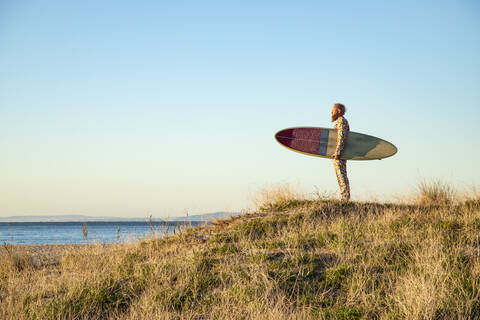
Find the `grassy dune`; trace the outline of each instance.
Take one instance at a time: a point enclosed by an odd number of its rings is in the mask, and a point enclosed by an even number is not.
[[[169,238],[144,240],[132,245],[102,246],[82,246],[67,251],[57,262],[44,265],[33,263],[30,255],[21,253],[14,247],[4,247],[0,268],[0,319],[480,319],[480,202],[476,200],[419,204],[342,203],[331,200],[306,200],[302,198],[289,197],[263,203],[258,210],[240,217],[218,221],[213,225],[186,230]]]

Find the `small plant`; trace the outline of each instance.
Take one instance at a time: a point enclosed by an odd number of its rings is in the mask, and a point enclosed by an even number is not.
[[[83,223],[82,227],[82,231],[84,239],[88,244],[88,228],[86,223]]]
[[[438,179],[429,181],[425,180],[420,181],[417,186],[418,192],[418,202],[423,205],[445,205],[452,204],[455,199],[456,191],[454,187]]]
[[[334,199],[335,194],[331,192],[324,190],[320,189],[318,186],[314,186],[314,190],[315,189],[312,194],[314,200],[325,201]]]
[[[148,219],[148,223],[153,237],[157,236],[156,235],[155,228],[154,230],[152,215],[150,215]]]

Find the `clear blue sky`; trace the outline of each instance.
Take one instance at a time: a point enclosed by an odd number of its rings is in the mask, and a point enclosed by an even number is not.
[[[310,193],[315,187],[332,192],[338,189],[331,161],[290,152],[277,144],[272,136],[280,129],[297,125],[330,126],[330,107],[337,102],[345,103],[351,130],[384,138],[399,147],[398,155],[381,161],[348,162],[353,199],[363,199],[373,196],[390,197],[411,192],[420,178],[440,178],[462,187],[479,186],[480,54],[480,5],[478,1],[91,1],[0,1],[0,216],[31,214],[77,214],[143,217],[149,214],[160,217],[179,215],[186,210],[193,213],[247,208],[249,194],[269,184],[283,182],[291,183]]]

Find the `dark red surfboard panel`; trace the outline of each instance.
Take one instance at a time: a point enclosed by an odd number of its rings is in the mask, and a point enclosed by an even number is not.
[[[318,155],[320,147],[320,139],[322,135],[322,131],[329,131],[318,128],[292,128],[290,129],[286,129],[279,132],[275,135],[276,140],[287,147],[303,152]]]

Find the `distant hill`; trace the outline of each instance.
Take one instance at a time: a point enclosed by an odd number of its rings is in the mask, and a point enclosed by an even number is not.
[[[56,215],[52,216],[46,215],[30,215],[26,216],[18,216],[0,217],[0,222],[76,222],[99,221],[148,221],[149,217],[135,218],[126,218],[106,216],[97,216],[75,215]],[[200,214],[195,215],[167,218],[158,218],[152,217],[152,221],[211,221],[217,219],[223,219],[232,216],[236,216],[240,214],[239,212],[216,212],[212,213]]]

